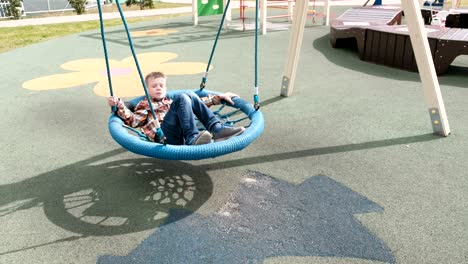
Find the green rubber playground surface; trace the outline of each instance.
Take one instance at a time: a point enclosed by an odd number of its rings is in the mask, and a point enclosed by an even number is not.
[[[0,164],[0,263],[468,263],[468,257],[468,172],[468,58],[458,57],[448,73],[439,79],[452,133],[446,138],[433,135],[429,115],[418,74],[360,61],[357,52],[351,49],[333,49],[329,43],[329,28],[308,19],[293,95],[287,98],[279,97],[289,40],[289,30],[282,30],[284,21],[275,22],[276,29],[259,38],[259,92],[265,123],[264,133],[245,150],[216,158],[197,161],[165,161],[132,154],[119,146],[108,133],[107,122],[110,112],[105,100],[107,85],[101,39],[98,31],[90,31],[37,44],[0,54],[2,113]],[[192,27],[190,16],[131,25],[134,42],[144,72],[161,69],[169,73],[168,89],[193,89],[198,87],[216,34],[217,20],[202,18],[198,27]],[[223,33],[217,47],[206,89],[224,92],[230,91],[252,101],[254,81],[254,34],[231,29]],[[107,30],[108,49],[115,76],[115,94],[127,98],[142,94],[123,27],[114,27]],[[338,6],[331,11],[337,15],[347,8]]]

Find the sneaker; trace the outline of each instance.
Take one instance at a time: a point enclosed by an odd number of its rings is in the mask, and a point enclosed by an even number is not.
[[[245,128],[243,127],[227,127],[225,128],[219,132],[213,134],[214,136],[213,138],[215,142],[217,142],[229,139],[229,138],[242,134],[245,130]]]
[[[207,144],[211,143],[212,135],[212,134],[207,131],[201,131],[203,132],[199,132],[197,136],[195,137],[194,141],[189,145],[198,145]]]

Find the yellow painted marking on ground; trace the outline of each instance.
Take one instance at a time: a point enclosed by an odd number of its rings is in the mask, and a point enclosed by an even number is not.
[[[166,36],[170,34],[176,33],[179,31],[175,30],[157,29],[150,29],[152,30],[136,31],[131,33],[132,37],[144,37],[161,36]]]
[[[105,60],[101,59],[91,58],[71,61],[61,65],[60,68],[70,71],[70,72],[45,76],[30,80],[23,83],[23,88],[31,90],[41,91],[57,89],[62,89],[81,86],[96,83],[93,89],[94,93],[99,96],[109,96],[109,87]],[[182,75],[199,74],[205,71],[207,64],[198,62],[169,62],[178,57],[178,54],[169,52],[152,52],[137,55],[141,70],[144,75],[153,71],[163,71],[167,76],[176,75]],[[110,59],[109,63],[111,71],[114,95],[121,97],[132,97],[140,95],[144,93],[138,72],[135,66],[133,57],[130,56],[120,61]]]

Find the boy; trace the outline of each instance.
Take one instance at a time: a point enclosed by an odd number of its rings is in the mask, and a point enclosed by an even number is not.
[[[215,142],[224,140],[242,134],[246,128],[242,127],[229,127],[222,125],[217,117],[208,107],[219,103],[223,100],[233,104],[232,98],[238,95],[230,93],[215,95],[211,95],[201,98],[193,92],[181,93],[173,100],[166,97],[167,90],[166,83],[166,76],[161,72],[152,72],[146,76],[145,80],[148,90],[148,94],[152,101],[154,111],[156,117],[160,123],[161,128],[166,138],[166,143],[176,145],[197,145],[210,143],[213,137]],[[142,100],[136,105],[134,112],[129,110],[121,99],[116,97],[108,97],[108,102],[109,106],[117,106],[116,114],[124,121],[126,125],[133,127],[140,127],[142,131],[151,140],[155,142],[162,141],[156,136],[157,127],[151,113],[151,109],[146,98]],[[196,115],[207,130],[199,132],[196,124],[195,117]]]

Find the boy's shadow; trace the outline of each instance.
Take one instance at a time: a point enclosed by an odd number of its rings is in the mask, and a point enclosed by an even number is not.
[[[50,221],[67,230],[86,236],[105,236],[136,232],[153,228],[167,223],[169,209],[174,208],[186,209],[193,212],[199,208],[212,194],[213,184],[205,170],[194,167],[187,163],[176,161],[163,161],[145,158],[122,160],[97,164],[92,164],[104,158],[118,154],[124,150],[115,150],[81,162],[75,163],[21,182],[0,186],[0,217],[21,210],[39,206],[43,206],[45,214]]]

